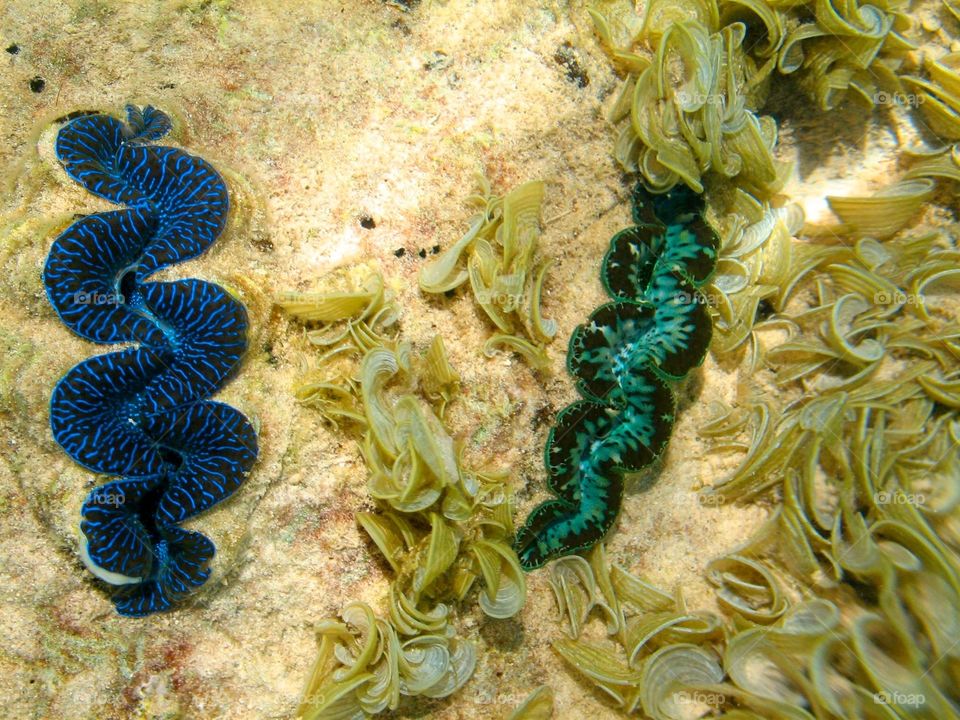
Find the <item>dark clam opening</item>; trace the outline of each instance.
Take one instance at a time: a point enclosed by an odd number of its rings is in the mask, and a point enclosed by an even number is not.
[[[184,459],[181,453],[171,448],[160,446],[158,452],[163,462],[168,465],[170,470],[175,471],[179,470],[184,465]]]
[[[158,484],[144,495],[137,504],[136,509],[137,518],[143,526],[151,544],[155,546],[161,537],[155,518],[155,510],[165,489],[163,482]]]
[[[117,295],[116,300],[117,304],[125,304],[131,306],[137,305],[139,286],[137,279],[137,266],[130,266],[122,271],[118,277],[115,286]]]

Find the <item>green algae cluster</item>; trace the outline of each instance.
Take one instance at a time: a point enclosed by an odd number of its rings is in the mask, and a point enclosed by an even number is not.
[[[447,697],[471,677],[477,659],[474,645],[456,634],[456,607],[478,585],[477,602],[487,617],[506,618],[515,615],[525,603],[526,581],[510,544],[513,534],[511,488],[506,474],[465,468],[456,444],[442,420],[447,406],[456,394],[460,380],[448,361],[439,335],[420,353],[397,336],[398,308],[376,272],[347,289],[320,293],[285,295],[278,303],[289,315],[320,326],[308,331],[308,341],[324,350],[316,369],[296,390],[298,398],[335,422],[350,421],[361,434],[358,440],[368,469],[368,489],[377,509],[355,516],[394,573],[379,616],[366,603],[354,602],[344,608],[340,617],[323,620],[317,626],[321,648],[297,714],[303,718],[360,718],[399,707],[401,696]]]
[[[918,39],[907,3],[816,0],[652,0],[643,6],[643,15],[636,15],[631,2],[616,0],[598,3],[590,12],[600,38],[626,79],[609,118],[622,126],[613,154],[625,168],[640,174],[652,190],[665,190],[680,181],[701,192],[705,173],[712,172],[761,197],[780,189],[788,169],[775,159],[776,121],[760,113],[775,77],[788,77],[826,113],[848,98],[867,106],[901,104],[920,106],[936,132],[951,140],[958,138],[960,101],[956,54],[915,60]]]
[[[749,435],[742,464],[730,478],[709,491],[723,501],[752,498],[779,487],[786,511],[795,512],[799,526],[830,538],[845,511],[867,511],[879,515],[907,512],[898,502],[885,503],[901,491],[925,499],[912,505],[908,515],[942,532],[937,501],[958,491],[957,453],[960,359],[960,325],[955,311],[959,252],[941,232],[902,236],[884,243],[865,236],[852,244],[808,243],[797,248],[789,282],[782,289],[786,311],[756,325],[758,334],[782,336],[763,356],[781,390],[776,397],[748,392],[741,407],[722,411],[703,432],[724,442],[742,432]],[[791,537],[808,542],[791,549],[791,558],[805,557],[806,579],[813,579],[810,551],[825,548],[813,535],[791,533],[780,538],[786,548]],[[838,484],[825,494],[825,476]],[[838,566],[831,563],[824,568],[838,577]],[[794,398],[784,407],[781,398]],[[942,509],[952,511],[952,501]]]
[[[916,660],[922,654],[896,636],[885,615],[864,608],[849,616],[844,603],[813,596],[785,603],[775,576],[756,560],[731,555],[712,563],[711,574],[727,614],[688,608],[680,591],[670,594],[617,566],[610,566],[600,546],[586,560],[579,557],[564,558],[551,567],[551,584],[570,636],[553,642],[559,655],[626,712],[661,720],[709,716],[734,720],[841,718],[955,717],[953,702]],[[607,629],[607,640],[586,640],[581,627],[593,618],[602,619]]]
[[[487,180],[481,175],[478,179],[478,191],[466,201],[477,208],[466,233],[454,244],[423,267],[418,278],[421,291],[432,294],[449,292],[469,281],[473,296],[498,331],[484,344],[484,354],[491,355],[499,346],[518,353],[535,369],[545,369],[550,366],[543,347],[553,340],[557,330],[556,323],[543,317],[541,309],[542,288],[549,264],[536,257],[540,233],[540,215],[545,183],[538,181],[526,182],[502,196],[493,195]]]
[[[648,3],[645,17],[638,18],[628,3],[607,4],[591,11],[599,36],[626,77],[609,119],[623,124],[613,154],[626,170],[640,173],[652,191],[664,191],[682,181],[696,192],[703,192],[703,174],[711,170],[765,196],[781,185],[787,169],[772,156],[778,133],[774,119],[757,114],[767,95],[766,81],[773,68],[759,65],[744,49],[747,27],[742,21],[721,25],[716,2],[660,2]]]

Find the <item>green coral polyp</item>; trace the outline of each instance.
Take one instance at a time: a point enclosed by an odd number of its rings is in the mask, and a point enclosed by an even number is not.
[[[680,380],[703,361],[712,336],[712,322],[700,289],[710,278],[716,266],[720,238],[703,219],[703,199],[682,185],[661,196],[650,196],[640,184],[633,197],[633,215],[636,225],[614,235],[602,265],[601,278],[612,300],[593,312],[588,322],[577,327],[571,336],[567,365],[585,399],[576,401],[560,412],[546,444],[545,457],[549,489],[557,496],[535,508],[517,535],[515,546],[523,569],[532,570],[557,557],[593,546],[607,533],[615,521],[621,505],[624,474],[646,468],[660,456],[669,440],[675,418],[675,400],[667,382]]]

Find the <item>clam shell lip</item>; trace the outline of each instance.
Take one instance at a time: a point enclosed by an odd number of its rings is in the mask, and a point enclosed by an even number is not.
[[[132,577],[108,571],[96,564],[89,555],[88,542],[86,537],[80,529],[78,524],[77,530],[79,538],[79,547],[78,551],[81,560],[91,573],[108,584],[117,586],[138,584],[144,581],[144,577]]]

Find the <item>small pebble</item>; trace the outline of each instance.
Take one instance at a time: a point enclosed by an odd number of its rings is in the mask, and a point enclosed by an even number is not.
[[[390,26],[400,31],[404,35],[408,36],[411,35],[411,31],[409,27],[403,20],[398,18]]]
[[[383,0],[387,4],[396,7],[406,12],[408,12],[420,4],[420,0]]]
[[[359,219],[360,226],[366,229],[373,229],[376,227],[376,223],[372,217],[368,215],[362,215]]]
[[[445,69],[452,64],[452,60],[445,52],[438,50],[433,52],[431,59],[427,61],[423,64],[423,69],[428,71]]]

